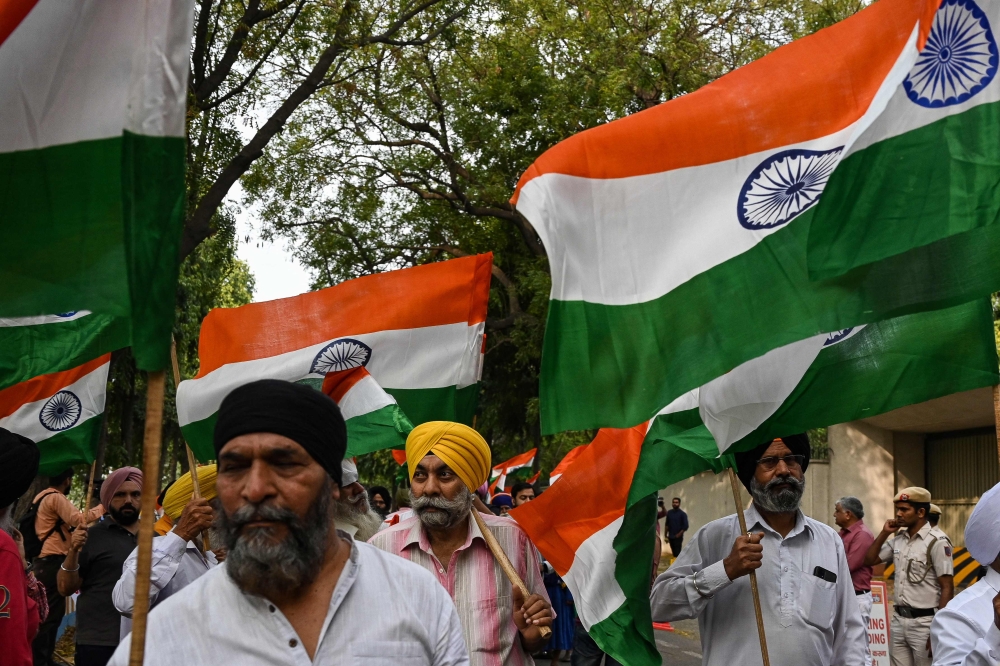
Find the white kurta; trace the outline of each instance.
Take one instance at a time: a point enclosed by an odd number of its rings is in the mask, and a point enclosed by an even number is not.
[[[151,610],[148,620],[144,666],[218,666],[223,663],[242,666],[362,664],[369,666],[418,665],[468,666],[469,658],[456,610],[446,590],[426,570],[399,557],[358,542],[341,532],[341,537],[351,540],[351,553],[334,590],[314,657],[311,661],[293,627],[277,607],[264,598],[243,593],[228,576],[225,562]],[[119,646],[108,666],[127,666],[131,634]]]
[[[951,600],[946,608],[936,613],[931,626],[931,640],[934,666],[997,666],[1000,662],[1000,631],[994,621],[993,599],[1000,593],[1000,573],[988,567],[986,576]]]

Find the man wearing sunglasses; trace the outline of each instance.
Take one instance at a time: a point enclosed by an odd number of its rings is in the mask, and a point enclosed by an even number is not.
[[[777,665],[816,666],[863,666],[868,645],[841,538],[831,527],[803,515],[799,507],[805,488],[805,472],[809,462],[810,447],[805,433],[776,439],[749,451],[734,454],[739,477],[754,501],[744,513],[749,534],[741,534],[736,514],[711,522],[697,531],[670,569],[656,579],[651,596],[653,621],[670,621],[698,617],[704,666],[728,666],[732,664],[758,664],[762,663],[748,574],[756,569],[770,662]]]

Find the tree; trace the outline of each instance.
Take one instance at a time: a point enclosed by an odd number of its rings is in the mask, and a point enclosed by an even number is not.
[[[495,265],[479,426],[491,436],[496,455],[504,456],[539,444],[537,384],[550,281],[544,247],[526,219],[508,202],[519,177],[544,150],[572,134],[686,94],[790,40],[845,17],[861,7],[855,0],[669,0],[496,0],[475,4],[443,32],[438,40],[406,49],[387,44],[353,52],[350,68],[357,74],[315,95],[244,179],[248,202],[258,205],[269,232],[295,240],[299,259],[314,271],[316,288],[361,275],[475,252],[494,251]],[[549,470],[571,446],[589,440],[590,432],[550,439],[542,451],[541,466]]]

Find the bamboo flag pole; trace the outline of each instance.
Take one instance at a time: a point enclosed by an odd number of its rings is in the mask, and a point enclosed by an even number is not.
[[[770,666],[763,621],[756,575],[752,569],[749,573],[749,577],[760,644],[763,662],[763,666]],[[740,483],[734,469],[730,466],[729,475],[736,506],[736,513],[738,517],[741,533],[747,535],[747,527],[742,505],[740,490]]]
[[[92,500],[95,481],[96,467],[97,461],[96,458],[92,463],[85,502],[85,508],[83,512],[85,514],[90,511],[93,505]]]
[[[197,469],[197,461],[193,452],[185,440],[185,446],[188,463],[192,478],[192,482],[193,488],[192,497],[197,498],[202,497]],[[171,335],[171,346],[170,350],[175,390],[175,397],[177,387],[180,382],[180,373],[175,341]],[[210,538],[206,531],[202,535],[204,552],[211,550]]]
[[[146,622],[149,609],[149,594],[155,501],[159,490],[159,466],[162,442],[163,404],[165,388],[165,371],[148,372],[146,413],[144,439],[143,486],[141,504],[133,617],[129,662],[130,666],[142,666],[144,657]]]
[[[477,523],[487,545],[511,584],[519,589],[525,599],[531,594],[493,534],[488,528],[477,510],[473,508],[471,512]],[[550,626],[538,626],[541,637],[547,639],[552,633]]]

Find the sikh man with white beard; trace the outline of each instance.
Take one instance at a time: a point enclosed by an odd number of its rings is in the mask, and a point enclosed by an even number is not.
[[[216,528],[227,549],[227,560],[152,609],[148,618],[144,666],[213,666],[231,664],[242,666],[357,664],[377,666],[395,664],[465,666],[469,660],[455,606],[433,576],[418,566],[382,552],[335,529],[332,507],[340,499],[347,430],[338,406],[327,396],[311,387],[278,380],[261,380],[236,388],[221,403],[214,432],[214,447],[218,463]],[[123,666],[129,662],[131,634],[122,641],[109,664]],[[371,613],[372,601],[390,599],[376,614]]]
[[[372,545],[418,564],[431,572],[451,596],[457,608],[473,666],[519,666],[534,664],[531,654],[547,644],[540,627],[552,624],[552,610],[542,578],[537,552],[525,533],[514,521],[489,514],[482,514],[484,523],[508,556],[529,591],[527,598],[511,585],[493,556],[477,523],[472,517],[474,493],[486,480],[491,467],[491,452],[484,438],[471,427],[459,423],[438,421],[420,424],[407,437],[406,452],[411,485],[411,504],[416,515],[378,533],[371,541]]]
[[[382,516],[372,509],[367,491],[359,481],[359,473],[355,462],[351,459],[345,458],[342,463],[341,498],[332,505],[336,528],[346,533],[359,541],[367,541],[379,531],[383,520]]]
[[[762,663],[748,574],[756,569],[770,662],[782,666],[864,666],[867,641],[841,538],[831,527],[803,515],[799,509],[811,450],[806,434],[799,434],[769,441],[750,451],[735,453],[737,473],[754,500],[744,514],[750,534],[741,534],[736,514],[709,523],[697,531],[670,569],[656,578],[650,599],[653,621],[672,621],[698,617],[704,666],[756,665]]]

